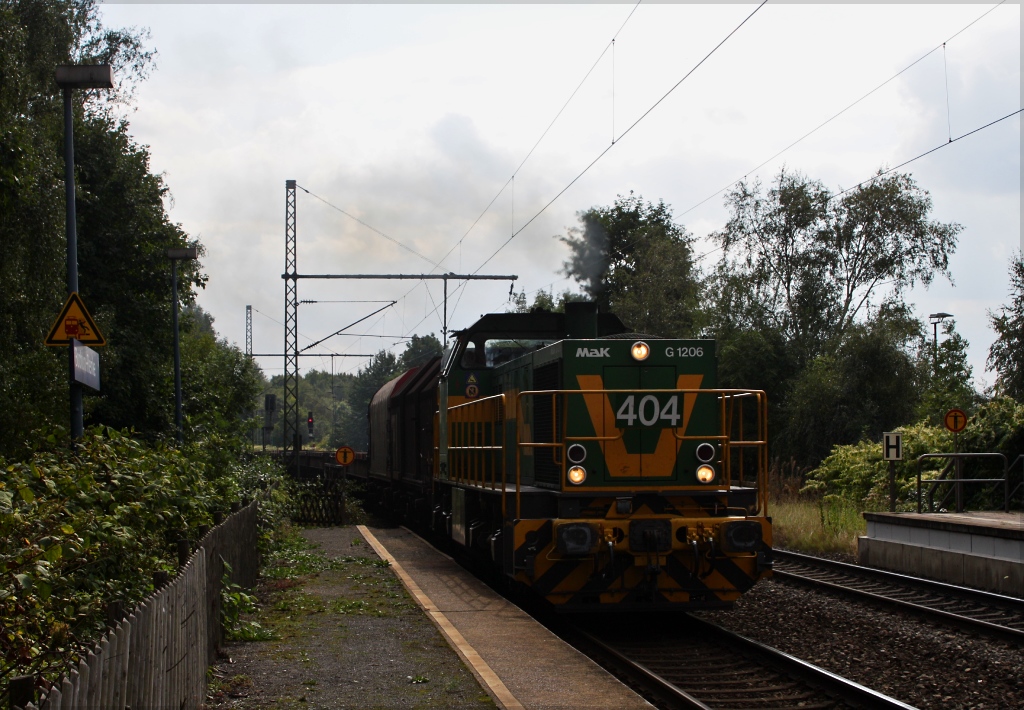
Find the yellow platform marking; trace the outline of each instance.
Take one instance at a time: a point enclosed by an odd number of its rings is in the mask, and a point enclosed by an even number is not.
[[[356,525],[357,529],[381,558],[388,561],[406,588],[444,635],[449,644],[470,667],[476,677],[486,688],[498,705],[506,710],[525,710],[524,706],[517,700],[501,680],[442,612],[436,606],[398,562],[364,525]]]
[[[646,461],[649,472],[641,470],[641,455],[628,453],[623,438],[600,442],[610,476],[636,476],[639,471],[643,477],[664,477],[672,475],[681,441],[674,436],[672,428],[666,427],[661,429],[655,452],[647,455]],[[616,419],[609,395],[590,394],[582,395],[597,435],[608,435],[613,431],[623,432],[615,426]],[[577,375],[577,380],[582,390],[604,390],[602,375]],[[681,431],[685,434],[697,397],[696,393],[683,394],[683,410]],[[677,376],[676,389],[699,389],[704,375],[685,374]]]

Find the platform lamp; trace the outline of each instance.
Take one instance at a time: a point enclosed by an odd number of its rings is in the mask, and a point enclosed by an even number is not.
[[[174,350],[175,404],[175,414],[176,432],[179,443],[183,442],[182,388],[181,381],[179,318],[179,303],[177,285],[177,263],[181,260],[188,260],[193,261],[198,258],[196,246],[181,248],[168,248],[166,254],[172,264],[172,282]]]
[[[937,357],[937,330],[938,324],[948,318],[952,318],[953,314],[938,312],[929,315],[930,322],[933,326],[933,373],[936,377],[938,374]]]
[[[72,91],[76,89],[113,88],[112,68],[108,65],[72,65],[56,67],[55,75],[56,81],[63,91],[66,212],[67,258],[67,285],[69,295],[79,291],[78,277],[76,212],[75,193]],[[74,345],[69,343],[70,423],[71,439],[79,439],[84,434],[82,385],[74,381]]]

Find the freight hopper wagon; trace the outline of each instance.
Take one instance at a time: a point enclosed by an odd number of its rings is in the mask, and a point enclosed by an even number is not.
[[[630,333],[614,315],[598,313],[593,303],[567,304],[566,313],[491,314],[459,333],[435,372],[439,391],[429,489],[414,469],[391,470],[392,491],[413,491],[395,495],[396,504],[407,512],[426,511],[428,525],[498,568],[505,576],[535,591],[561,610],[716,607],[729,605],[771,569],[771,522],[767,514],[766,400],[763,391],[717,389],[715,341],[659,339]],[[391,428],[389,439],[418,437],[422,448],[424,434]]]

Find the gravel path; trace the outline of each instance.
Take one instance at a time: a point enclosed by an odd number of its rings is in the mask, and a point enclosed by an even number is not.
[[[1024,649],[933,624],[909,615],[874,608],[839,597],[770,579],[755,586],[729,611],[701,612],[702,617],[924,710],[1024,708]]]
[[[384,566],[353,527],[305,530],[303,535],[334,561],[325,569],[291,579],[262,579],[259,588],[260,610],[254,619],[277,634],[278,640],[225,644],[226,657],[215,668],[207,708],[324,708],[371,708],[383,710],[402,708],[495,708],[494,703],[425,615],[406,592],[392,570]]]

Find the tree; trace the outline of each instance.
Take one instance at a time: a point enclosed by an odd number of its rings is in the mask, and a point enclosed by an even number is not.
[[[851,326],[837,352],[818,355],[789,380],[780,409],[781,421],[771,429],[777,432],[775,454],[785,459],[795,459],[799,464],[815,466],[827,456],[835,445],[855,443],[866,436],[879,441],[882,432],[913,421],[918,408],[925,372],[919,354],[923,336],[921,323],[904,310],[895,312],[884,310],[870,322]]]
[[[75,141],[80,293],[109,343],[101,352],[102,392],[84,397],[88,423],[134,428],[146,438],[154,439],[172,432],[173,388],[170,267],[164,250],[192,242],[180,227],[170,222],[162,205],[169,192],[161,177],[150,173],[148,149],[134,142],[121,115],[136,85],[147,76],[153,55],[144,48],[145,31],[104,29],[95,0],[7,0],[0,3],[0,241],[4,246],[4,259],[0,261],[0,324],[7,336],[0,343],[0,455],[19,457],[31,449],[32,430],[68,422],[67,356],[64,348],[45,348],[43,339],[66,297],[66,245],[64,220],[63,101],[53,73],[56,65],[105,63],[113,66],[116,84],[112,91],[76,91],[72,94]],[[205,280],[198,263],[182,263],[179,268],[179,294],[186,309]],[[204,351],[216,366],[222,355],[220,345]],[[214,379],[231,391],[243,382]],[[208,392],[209,396],[232,398],[228,390]]]
[[[76,159],[82,196],[78,199],[80,291],[109,342],[102,353],[104,374],[103,390],[95,397],[89,397],[88,421],[121,428],[132,427],[147,437],[169,431],[173,422],[173,342],[171,268],[165,249],[184,246],[190,241],[182,229],[168,220],[162,202],[169,192],[160,177],[149,173],[149,153],[129,137],[126,123],[97,118],[86,122],[76,133]],[[199,262],[183,261],[178,264],[178,298],[187,306],[194,301],[196,288],[205,285]]]
[[[398,360],[395,355],[385,350],[380,350],[364,368],[360,369],[353,382],[348,401],[348,414],[341,423],[341,438],[349,446],[365,451],[368,445],[368,406],[373,396],[378,390],[398,373]]]
[[[194,314],[183,320],[181,344],[183,412],[187,422],[188,438],[208,437],[213,434],[231,437],[241,437],[249,431],[248,422],[254,413],[256,398],[262,383],[262,378],[258,367],[253,360],[206,328],[212,325],[212,317],[197,308],[206,317],[193,320]]]
[[[934,426],[941,426],[945,412],[953,408],[965,409],[970,413],[982,401],[972,384],[973,370],[968,361],[969,342],[955,330],[955,320],[949,320],[942,323],[942,338],[936,351],[934,344],[925,341],[921,351],[922,371],[926,373],[918,415],[918,419],[926,419]]]
[[[405,350],[400,357],[397,366],[400,371],[423,365],[432,358],[442,355],[442,346],[439,340],[434,334],[424,336],[413,335],[411,339],[407,342]]]
[[[759,184],[742,183],[725,198],[732,215],[724,229],[712,235],[723,251],[715,290],[727,313],[745,326],[778,328],[794,346],[801,365],[821,354],[834,352],[852,326],[882,308],[900,309],[904,294],[917,283],[930,284],[937,274],[949,277],[948,259],[955,247],[960,225],[928,221],[932,200],[907,174],[883,175],[846,193],[833,194],[818,181],[782,169],[766,195]]]
[[[570,248],[570,259],[563,264],[564,273],[577,281],[584,293],[604,310],[612,310],[634,330],[672,337],[684,337],[693,333],[697,323],[699,276],[693,260],[692,235],[673,221],[671,208],[661,200],[657,204],[647,203],[631,192],[628,197],[618,196],[611,207],[597,207],[578,213],[579,227],[570,228],[568,235],[559,239]]]
[[[997,378],[995,386],[998,393],[1014,398],[1019,402],[1024,402],[1024,254],[1019,254],[1011,261],[1010,272],[1011,285],[1009,305],[1001,307],[998,313],[989,312],[989,319],[998,336],[990,348],[987,363],[988,368],[996,372]]]
[[[538,290],[535,294],[533,304],[529,306],[525,290],[518,293],[512,293],[511,306],[506,312],[527,313],[533,310],[544,310],[554,312],[564,312],[566,302],[585,300],[586,296],[567,289],[560,294],[556,296],[553,291]]]

